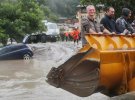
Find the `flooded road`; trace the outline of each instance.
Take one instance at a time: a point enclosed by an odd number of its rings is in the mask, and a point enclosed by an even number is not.
[[[4,61],[0,61],[0,100],[70,100],[107,100],[107,97],[99,93],[93,95],[85,98],[82,98],[74,95],[68,92],[58,88],[56,88],[46,83],[46,76],[52,67],[57,67],[77,52],[77,51],[81,46],[74,45],[73,42],[59,42],[55,43],[37,44],[33,44],[31,45],[34,50],[34,54],[33,59],[29,61],[19,60]]]

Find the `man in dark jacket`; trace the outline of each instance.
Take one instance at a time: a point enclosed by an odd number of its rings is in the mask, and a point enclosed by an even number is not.
[[[135,32],[135,31],[129,21],[129,20],[131,16],[131,10],[127,8],[123,8],[122,11],[122,16],[116,20],[116,23],[120,33],[127,34],[131,34]]]
[[[105,16],[101,19],[100,23],[108,30],[111,32],[117,33],[116,24],[114,18],[115,11],[113,7],[107,7],[106,10]]]

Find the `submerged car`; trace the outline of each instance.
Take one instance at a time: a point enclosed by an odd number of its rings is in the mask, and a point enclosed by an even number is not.
[[[24,44],[18,44],[14,45],[9,45],[1,48],[0,51],[0,60],[6,60],[21,59],[28,60],[28,59],[32,58],[33,54],[32,50],[28,45]]]
[[[59,37],[54,35],[48,36],[50,35],[42,34],[33,34],[31,35],[26,35],[24,38],[22,42],[25,44],[37,43],[41,42],[40,43],[52,42],[56,42]]]

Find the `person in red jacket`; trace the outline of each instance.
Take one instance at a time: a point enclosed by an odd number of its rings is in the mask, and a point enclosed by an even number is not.
[[[80,33],[77,27],[75,28],[73,28],[73,32],[72,35],[74,40],[74,44],[76,41],[78,45],[79,39],[79,33]]]

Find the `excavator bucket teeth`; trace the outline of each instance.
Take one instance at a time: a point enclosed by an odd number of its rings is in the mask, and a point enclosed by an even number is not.
[[[90,57],[89,56],[95,52],[98,52],[95,49],[91,48],[85,52],[81,52],[73,56],[67,61],[63,64],[57,68],[52,68],[48,75],[47,76],[48,79],[47,82],[52,85],[56,87],[58,87],[68,91],[76,95],[81,96],[83,97],[88,96],[95,92],[99,84],[99,68],[100,64],[99,63],[99,59],[97,59]]]

